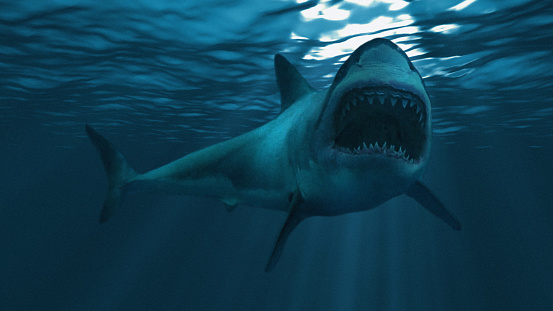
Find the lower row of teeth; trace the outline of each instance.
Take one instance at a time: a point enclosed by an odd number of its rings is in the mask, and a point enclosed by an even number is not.
[[[402,158],[406,161],[413,162],[413,158],[406,154],[406,151],[401,145],[397,151],[396,150],[394,145],[387,146],[387,141],[380,147],[377,141],[374,145],[371,143],[367,146],[364,141],[362,145],[357,147],[349,150],[357,152],[364,150],[369,150],[374,151],[380,153],[385,153],[388,155],[393,156],[398,158]]]

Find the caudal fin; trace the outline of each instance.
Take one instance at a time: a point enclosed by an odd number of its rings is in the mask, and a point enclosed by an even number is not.
[[[124,187],[135,179],[138,174],[132,169],[125,159],[122,154],[118,152],[110,142],[87,124],[86,127],[86,133],[100,154],[109,183],[109,187],[100,217],[100,222],[104,222],[110,218],[115,212],[121,203],[124,193]]]

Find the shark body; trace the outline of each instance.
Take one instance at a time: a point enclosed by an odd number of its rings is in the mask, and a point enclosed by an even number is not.
[[[332,216],[371,209],[401,194],[406,194],[458,231],[461,225],[419,180],[427,163],[431,144],[431,105],[422,78],[407,56],[397,45],[386,39],[375,39],[364,44],[356,50],[340,68],[331,86],[325,90],[314,90],[294,67],[280,54],[275,55],[275,73],[281,93],[281,112],[274,120],[245,134],[192,153],[161,167],[142,174],[136,173],[109,141],[87,125],[86,132],[101,156],[110,183],[100,218],[101,223],[110,218],[119,206],[125,191],[136,189],[144,189],[174,194],[196,195],[218,199],[231,210],[237,205],[244,204],[279,210],[289,213],[265,270],[272,270],[280,257],[286,240],[294,228],[304,219],[311,216]]]

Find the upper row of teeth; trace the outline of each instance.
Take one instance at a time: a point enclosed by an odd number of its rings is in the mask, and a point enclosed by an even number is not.
[[[342,111],[342,117],[345,117],[346,113],[353,107],[357,105],[359,101],[363,102],[367,102],[370,104],[375,104],[375,100],[382,105],[384,105],[386,97],[389,97],[391,102],[392,106],[399,105],[401,104],[403,108],[416,106],[416,112],[419,116],[419,122],[422,122],[423,116],[421,112],[421,107],[413,100],[408,99],[394,94],[390,94],[390,96],[386,96],[386,93],[380,92],[371,92],[365,91],[364,94],[359,94],[345,105],[345,109]],[[371,102],[370,98],[374,98]]]

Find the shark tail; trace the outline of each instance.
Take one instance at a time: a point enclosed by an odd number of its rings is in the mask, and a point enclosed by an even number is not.
[[[130,166],[122,154],[118,152],[110,142],[87,124],[86,127],[86,132],[91,141],[100,154],[108,180],[109,186],[100,217],[100,222],[104,222],[111,218],[121,203],[125,193],[125,186],[135,180],[138,175]]]

